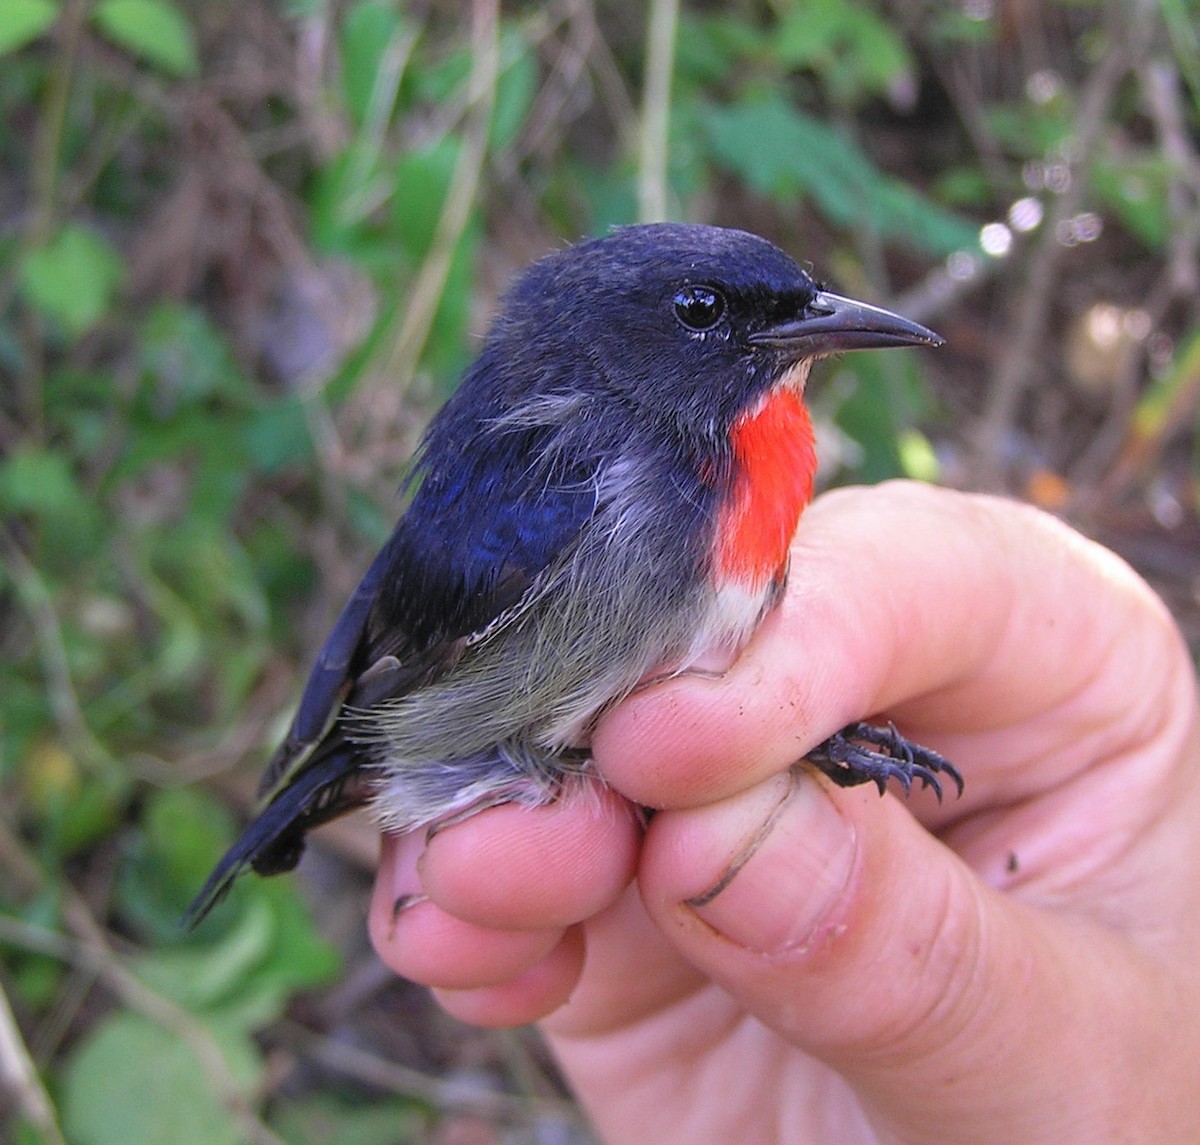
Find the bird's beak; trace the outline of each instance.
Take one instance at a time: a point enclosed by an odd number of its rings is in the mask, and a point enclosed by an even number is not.
[[[929,329],[892,312],[828,292],[822,291],[817,293],[807,307],[805,316],[750,334],[749,341],[754,345],[784,352],[798,359],[852,350],[908,345],[936,347],[944,344],[944,339]]]

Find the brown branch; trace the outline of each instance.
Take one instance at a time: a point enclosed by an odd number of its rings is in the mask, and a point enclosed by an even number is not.
[[[179,1037],[191,1049],[214,1092],[238,1120],[246,1140],[254,1145],[286,1145],[282,1140],[257,1117],[244,1090],[227,1063],[220,1045],[202,1021],[177,1003],[146,986],[127,966],[110,944],[104,930],[82,898],[67,886],[62,889],[62,913],[71,936],[4,915],[0,915],[0,942],[54,958],[95,975],[120,1000],[132,1010]],[[0,817],[0,857],[17,872],[23,884],[33,889],[46,885],[47,878],[4,820]]]
[[[578,1125],[582,1122],[580,1111],[570,1102],[556,1097],[522,1097],[443,1079],[386,1060],[341,1040],[334,1042],[294,1023],[288,1022],[283,1025],[290,1043],[300,1046],[305,1053],[325,1068],[367,1084],[426,1103],[439,1110],[510,1123],[526,1124],[537,1118],[552,1118]]]
[[[382,371],[403,390],[408,388],[427,340],[449,273],[455,248],[467,224],[478,186],[487,146],[489,125],[497,85],[499,52],[498,25],[498,0],[476,0],[472,10],[473,65],[468,82],[468,104],[470,111],[463,130],[463,142],[429,249],[411,289],[411,300],[399,329],[383,358]]]
[[[0,989],[0,1088],[12,1095],[15,1104],[26,1120],[40,1136],[45,1145],[65,1145],[65,1139],[58,1124],[56,1111],[26,1047],[5,993]]]
[[[64,904],[66,921],[77,936],[71,937],[7,916],[0,916],[0,942],[52,957],[90,971],[129,1008],[180,1038],[195,1056],[214,1091],[239,1122],[247,1140],[256,1145],[282,1145],[286,1144],[254,1114],[242,1085],[235,1078],[218,1043],[204,1023],[170,999],[149,988],[127,969],[108,943],[103,931],[79,897],[68,891]]]
[[[60,624],[49,589],[33,564],[5,529],[0,529],[0,557],[15,588],[17,597],[30,617],[46,682],[47,692],[59,731],[77,761],[93,769],[112,769],[117,762],[90,730],[72,680],[69,662]]]
[[[1142,307],[1149,317],[1151,330],[1158,329],[1169,310],[1178,299],[1192,300],[1193,316],[1200,279],[1200,160],[1191,143],[1181,102],[1178,70],[1170,60],[1158,59],[1143,62],[1138,71],[1147,112],[1153,122],[1160,151],[1170,170],[1168,193],[1169,228],[1167,273],[1160,279]],[[1159,457],[1176,432],[1193,422],[1198,400],[1195,381],[1182,386],[1171,409],[1149,439],[1133,437],[1131,420],[1138,396],[1137,381],[1144,364],[1144,352],[1132,355],[1114,388],[1114,401],[1107,417],[1070,474],[1079,509],[1098,501],[1119,499]],[[1098,489],[1096,483],[1103,474],[1109,475]]]
[[[1033,250],[1012,329],[992,378],[984,411],[974,435],[979,457],[979,483],[987,488],[1001,485],[1003,448],[1021,400],[1035,379],[1037,358],[1051,318],[1051,302],[1065,249],[1059,239],[1060,227],[1079,211],[1086,189],[1085,166],[1099,139],[1119,83],[1145,54],[1154,22],[1149,12],[1141,11],[1130,14],[1119,0],[1110,5],[1108,16],[1108,48],[1082,91],[1071,134],[1074,143],[1070,160],[1071,177],[1065,190],[1052,202],[1039,245]]]
[[[638,153],[638,213],[640,222],[657,222],[667,218],[670,98],[678,14],[678,0],[654,0],[650,5]]]

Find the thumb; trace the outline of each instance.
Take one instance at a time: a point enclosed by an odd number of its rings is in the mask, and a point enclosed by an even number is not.
[[[1113,1074],[1095,1066],[1123,1022],[1120,975],[1128,972],[1129,958],[1114,935],[1080,918],[1062,922],[987,886],[891,797],[880,799],[873,789],[833,790],[809,773],[797,768],[717,804],[655,815],[648,830],[639,882],[648,912],[684,956],[735,997],[757,1020],[846,1078],[880,1128],[906,1139],[1037,1141],[1036,1125],[1054,1125],[1067,1087],[1101,1123],[1112,1093],[1081,1094],[1078,1087]],[[1095,975],[1104,975],[1112,1005],[1094,1015]],[[1016,1110],[1010,1099],[1013,1091],[1024,1095]]]

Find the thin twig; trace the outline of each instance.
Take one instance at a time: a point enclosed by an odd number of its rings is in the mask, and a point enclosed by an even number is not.
[[[998,276],[1002,265],[1000,260],[979,255],[968,255],[972,260],[970,273],[956,275],[951,273],[944,262],[937,265],[915,284],[889,300],[889,305],[911,319],[926,324],[933,324],[937,318],[960,304],[970,295]]]
[[[326,1068],[345,1076],[425,1103],[435,1109],[509,1123],[526,1124],[538,1118],[549,1118],[579,1124],[582,1118],[577,1108],[566,1100],[546,1096],[524,1097],[493,1091],[437,1077],[391,1062],[343,1041],[334,1042],[291,1021],[282,1026],[290,1044],[299,1045],[306,1054]]]
[[[594,8],[590,3],[581,6],[579,19],[588,21],[590,36],[590,69],[597,82],[601,101],[613,123],[621,151],[626,154],[632,153],[637,143],[638,120],[634,102],[614,53],[596,19]]]
[[[1178,70],[1169,59],[1150,60],[1139,70],[1147,110],[1154,124],[1160,150],[1167,163],[1170,176],[1168,191],[1168,209],[1170,221],[1170,239],[1169,280],[1175,296],[1194,299],[1200,287],[1200,212],[1196,209],[1200,201],[1200,159],[1194,146],[1181,96]]]
[[[68,887],[61,889],[62,916],[72,936],[0,914],[0,942],[54,958],[91,973],[131,1009],[180,1038],[193,1052],[214,1092],[239,1121],[246,1140],[255,1145],[285,1145],[254,1113],[243,1086],[235,1078],[216,1039],[200,1020],[172,1000],[149,988],[127,968],[83,899]],[[46,876],[0,816],[0,856],[29,890],[46,885]]]
[[[73,0],[63,8],[57,30],[58,51],[52,55],[53,65],[48,74],[44,102],[36,133],[30,171],[30,195],[33,212],[27,232],[29,246],[38,246],[49,238],[56,214],[59,157],[73,75],[82,29],[88,6],[83,0]]]
[[[639,147],[638,194],[639,219],[644,222],[661,221],[667,217],[670,98],[678,14],[678,0],[654,0],[650,7]]]
[[[1109,49],[1092,73],[1082,93],[1071,134],[1074,144],[1069,185],[1052,203],[1039,245],[1032,253],[1013,328],[992,378],[984,411],[974,436],[979,453],[979,480],[983,486],[998,486],[1005,438],[1011,427],[1020,401],[1033,382],[1039,349],[1051,317],[1051,300],[1065,248],[1059,240],[1060,229],[1080,208],[1087,185],[1083,172],[1099,138],[1118,85],[1144,51],[1150,20],[1148,12],[1128,17],[1123,2],[1110,4],[1108,24]]]
[[[371,201],[369,173],[377,170],[394,104],[413,49],[423,29],[420,24],[415,24],[400,34],[393,36],[381,56],[363,121],[349,154],[346,185],[356,190],[344,205],[344,214],[351,216],[347,221],[358,222],[379,204]],[[381,187],[378,193],[381,199],[387,194]]]
[[[456,247],[467,224],[478,186],[488,142],[488,131],[499,71],[498,0],[476,0],[473,6],[472,30],[473,62],[468,84],[469,114],[464,125],[462,144],[430,248],[411,289],[411,302],[383,362],[383,371],[403,390],[410,384],[443,294]]]
[[[963,60],[956,58],[948,65],[943,63],[944,52],[940,45],[932,44],[927,58],[952,95],[953,108],[972,143],[994,194],[1001,192],[1008,186],[1008,167],[1003,152],[989,124],[982,102],[978,97],[979,84],[964,74]]]
[[[117,762],[91,731],[74,687],[62,631],[50,592],[36,568],[6,530],[0,528],[0,557],[16,590],[17,596],[28,613],[33,627],[47,684],[47,691],[59,730],[78,761],[93,768],[115,769]]]
[[[586,70],[594,41],[595,26],[579,14],[586,7],[577,0],[567,0],[551,13],[539,12],[537,23],[530,22],[524,26],[525,39],[532,49],[545,44],[562,28],[562,41],[527,115],[516,146],[507,153],[492,156],[493,165],[499,162],[507,179],[515,183],[518,178],[518,159],[541,152],[549,153],[557,144],[570,121],[572,100],[578,100],[580,90],[586,82]]]
[[[1127,444],[1138,397],[1137,381],[1145,366],[1146,348],[1144,344],[1126,355],[1111,384],[1111,404],[1104,421],[1093,435],[1088,445],[1068,468],[1067,475],[1072,494],[1070,513],[1089,511],[1096,504],[1119,494],[1112,484],[1114,474],[1110,472]],[[1141,307],[1148,317],[1151,330],[1158,328],[1175,294],[1169,277],[1163,277]]]
[[[72,0],[63,7],[55,31],[58,50],[52,55],[30,158],[29,187],[30,212],[21,237],[22,257],[10,261],[15,268],[21,266],[26,256],[50,240],[58,213],[58,184],[60,155],[79,43],[87,10],[85,0]],[[32,309],[22,315],[20,326],[24,363],[18,379],[18,399],[26,433],[31,440],[40,441],[44,435],[45,349],[42,320]],[[6,310],[18,287],[19,277],[13,272],[0,279],[0,309]]]
[[[1154,123],[1158,146],[1169,170],[1168,209],[1170,222],[1168,273],[1162,276],[1141,308],[1148,314],[1150,329],[1157,329],[1177,299],[1195,299],[1200,280],[1200,159],[1190,140],[1180,96],[1179,74],[1172,61],[1160,58],[1143,62],[1138,71],[1146,109]],[[1097,500],[1119,498],[1147,467],[1154,464],[1175,432],[1194,421],[1195,386],[1182,386],[1170,415],[1164,418],[1152,440],[1131,440],[1131,420],[1138,396],[1136,382],[1144,363],[1144,352],[1131,355],[1114,389],[1114,402],[1105,421],[1071,471],[1070,482],[1080,506]],[[1095,485],[1102,474],[1109,474],[1101,487]]]
[[[15,1104],[29,1124],[37,1131],[45,1145],[64,1145],[65,1140],[58,1123],[55,1109],[26,1047],[5,993],[0,989],[0,1086],[13,1097]]]
[[[93,971],[102,982],[131,1009],[180,1038],[195,1055],[213,1091],[238,1120],[247,1140],[257,1145],[286,1145],[282,1140],[253,1113],[243,1087],[233,1075],[218,1042],[202,1022],[173,1001],[149,988],[125,967],[108,944],[103,931],[81,899],[69,892],[63,904],[66,920],[78,937],[72,938],[12,917],[0,916],[0,942],[32,951]]]

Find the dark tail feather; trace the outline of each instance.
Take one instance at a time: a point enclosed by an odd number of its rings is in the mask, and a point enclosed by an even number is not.
[[[183,916],[183,925],[189,929],[195,927],[226,894],[236,879],[249,867],[263,876],[283,873],[296,867],[304,848],[304,836],[308,830],[332,819],[365,802],[369,787],[362,781],[361,754],[344,743],[338,743],[328,754],[312,759],[245,828],[240,836],[219,862]]]

